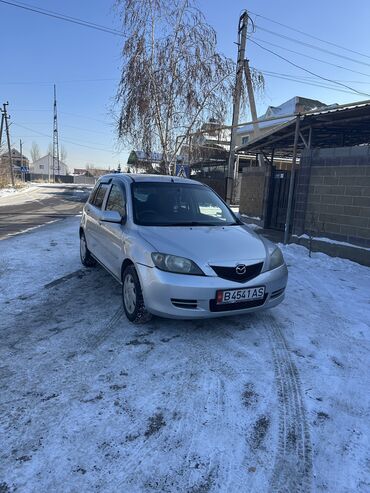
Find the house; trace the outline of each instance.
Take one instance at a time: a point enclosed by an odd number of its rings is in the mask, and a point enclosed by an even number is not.
[[[109,167],[105,169],[94,168],[89,166],[86,168],[74,168],[73,173],[74,176],[85,176],[99,178],[99,177],[113,172],[114,168]]]
[[[17,149],[13,148],[11,149],[13,169],[16,173],[21,171],[21,166],[29,168],[29,159],[18,151]],[[1,174],[9,172],[9,156],[8,152],[4,152],[4,153],[0,155],[0,170]]]
[[[260,120],[265,120],[271,118],[271,121],[262,121],[258,125],[258,136],[262,135],[273,128],[286,122],[290,119],[292,115],[299,113],[304,113],[308,111],[320,109],[329,108],[329,106],[317,100],[314,100],[298,96],[296,96],[278,106],[269,106],[264,114],[257,118]],[[251,140],[257,137],[256,130],[252,124],[248,124],[238,128],[236,132],[236,147],[247,144]],[[335,105],[330,106],[334,107]]]
[[[142,150],[132,150],[129,156],[127,161],[127,165],[133,169],[137,173],[145,173],[149,172],[154,173],[159,173],[162,161],[162,154],[157,152],[146,152]]]
[[[47,155],[40,158],[34,162],[30,166],[30,170],[32,174],[37,175],[41,175],[54,176],[52,175],[64,176],[68,174],[68,166],[63,162],[59,159],[59,164],[56,162],[54,172],[53,174],[53,157],[49,152]]]

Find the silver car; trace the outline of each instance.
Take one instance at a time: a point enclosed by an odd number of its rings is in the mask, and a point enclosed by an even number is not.
[[[128,319],[135,323],[148,321],[152,314],[170,318],[190,319],[239,314],[274,307],[283,300],[288,273],[281,251],[275,244],[257,235],[239,219],[212,189],[196,181],[168,176],[127,174],[110,174],[100,178],[84,207],[80,227],[80,254],[83,265],[92,266],[99,262],[122,286],[123,306]]]

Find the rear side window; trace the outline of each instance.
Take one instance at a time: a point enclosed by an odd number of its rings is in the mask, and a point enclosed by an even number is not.
[[[98,208],[101,209],[104,199],[105,195],[109,185],[107,184],[100,184],[100,185],[92,199],[92,205],[93,205]]]
[[[90,194],[88,201],[91,205],[92,204],[98,189],[99,185],[97,183]]]
[[[123,218],[126,214],[125,207],[126,201],[123,193],[119,186],[115,184],[113,184],[106,204],[106,210],[114,211],[118,211],[121,215]]]

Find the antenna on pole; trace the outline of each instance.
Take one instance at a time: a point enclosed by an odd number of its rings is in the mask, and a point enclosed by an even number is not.
[[[54,106],[53,129],[53,159],[52,170],[53,182],[55,182],[55,176],[56,170],[59,177],[60,172],[59,149],[58,135],[57,112],[56,89],[56,85],[54,83]]]

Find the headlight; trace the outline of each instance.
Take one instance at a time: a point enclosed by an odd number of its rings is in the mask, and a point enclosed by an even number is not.
[[[277,246],[270,256],[269,269],[270,270],[274,269],[284,264],[284,260],[283,255],[280,249]]]
[[[192,261],[186,258],[156,252],[151,254],[154,265],[158,268],[165,271],[176,273],[195,275],[204,275],[200,268]]]

